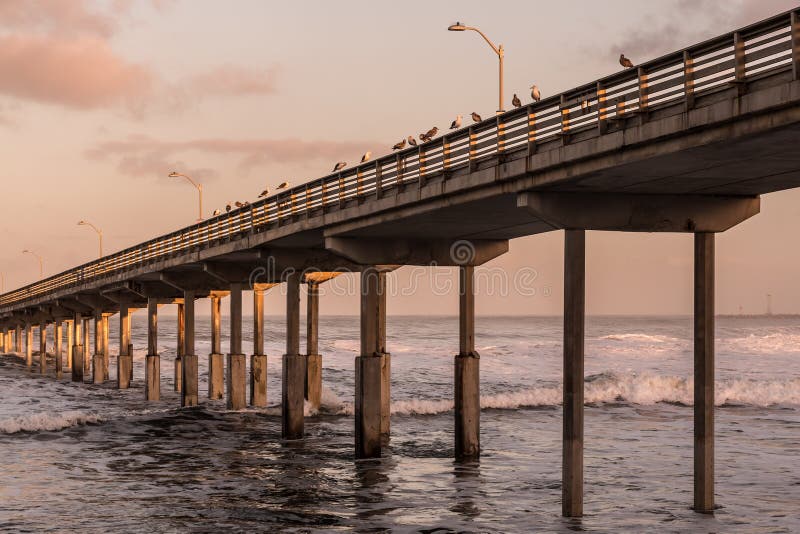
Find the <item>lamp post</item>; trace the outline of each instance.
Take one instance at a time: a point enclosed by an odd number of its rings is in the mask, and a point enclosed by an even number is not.
[[[93,224],[87,221],[82,220],[77,223],[77,225],[89,226],[97,233],[99,240],[99,258],[103,258],[103,238],[102,231]]]
[[[23,253],[27,253],[32,255],[36,257],[39,263],[40,279],[40,281],[43,277],[43,262],[42,257],[38,254],[30,250],[26,249],[21,252]]]
[[[504,60],[504,49],[502,44],[496,46],[482,31],[477,28],[463,25],[459,22],[458,22],[447,27],[449,31],[465,31],[470,30],[479,33],[497,55],[499,59],[499,104],[497,113],[499,114],[505,111],[503,103],[503,82]]]
[[[199,213],[197,222],[201,222],[203,220],[202,209],[202,184],[197,183],[188,176],[184,174],[173,171],[168,176],[173,178],[178,177],[184,178],[192,185],[198,190],[199,196]]]

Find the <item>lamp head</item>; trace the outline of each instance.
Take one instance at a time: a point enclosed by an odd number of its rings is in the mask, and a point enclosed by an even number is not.
[[[79,225],[84,225],[87,223],[83,220],[81,220],[76,224]]]
[[[448,31],[465,31],[467,27],[463,25],[459,22],[455,22],[457,23],[453,24],[448,27]]]
[[[173,171],[167,176],[172,177],[178,177],[181,175],[175,171]]]

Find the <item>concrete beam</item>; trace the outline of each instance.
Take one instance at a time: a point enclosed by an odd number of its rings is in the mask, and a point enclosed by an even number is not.
[[[213,291],[225,286],[225,284],[217,279],[202,271],[171,271],[159,273],[159,281],[172,287],[179,291],[181,294],[186,291],[191,291],[196,295],[206,295]]]
[[[637,232],[722,232],[759,213],[760,209],[760,197],[695,195],[596,193],[524,192],[517,195],[517,206],[527,210],[556,229],[574,229]]]
[[[508,240],[431,240],[363,238],[330,236],[325,238],[325,248],[354,262],[363,265],[429,265],[434,264],[444,266],[481,265],[509,251]]]

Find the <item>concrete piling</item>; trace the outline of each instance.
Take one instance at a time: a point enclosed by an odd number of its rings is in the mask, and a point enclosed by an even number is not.
[[[104,356],[102,352],[103,341],[102,340],[103,335],[102,314],[96,314],[94,318],[94,352],[92,360],[92,372],[93,382],[96,384],[101,384],[105,381],[104,364]]]
[[[103,369],[104,381],[108,381],[110,376],[109,372],[110,364],[109,339],[109,317],[114,314],[108,313],[102,313],[102,337]]]
[[[160,357],[158,351],[158,307],[157,300],[153,298],[149,298],[147,307],[148,325],[148,349],[145,359],[145,399],[149,401],[155,401],[160,400]]]
[[[227,356],[226,376],[227,388],[227,408],[233,410],[240,410],[246,408],[246,357],[242,352],[242,283],[232,283],[230,287],[230,324],[231,328],[230,341],[230,351]]]
[[[83,382],[84,376],[83,351],[81,345],[77,344],[74,344],[72,349],[73,355],[73,359],[71,371],[72,381],[75,382]],[[72,322],[73,338],[75,343],[79,343],[82,338],[80,330],[81,328],[81,319],[79,314],[76,314]]]
[[[119,342],[120,346],[118,360],[117,373],[118,389],[128,389],[131,381],[132,354],[129,354],[130,336],[130,312],[128,303],[120,303],[119,319],[120,323],[119,338]]]
[[[26,365],[29,371],[30,369],[31,371],[33,358],[32,359],[33,351],[33,325],[27,323],[25,327],[25,331],[26,343],[25,341]]]
[[[583,512],[583,452],[584,430],[584,349],[585,297],[585,230],[565,230],[564,309],[564,349],[563,422],[562,453],[563,457],[562,472],[562,515],[566,517],[581,517]]]
[[[67,337],[66,360],[66,365],[65,367],[71,371],[72,367],[73,351],[73,346],[74,342],[73,337],[73,331],[72,320],[68,319],[66,322]]]
[[[47,324],[45,320],[42,320],[39,326],[40,336],[40,341],[39,360],[40,368],[39,370],[41,375],[46,374],[47,364],[46,360],[47,340]]]
[[[299,354],[300,342],[299,332],[300,328],[300,288],[301,274],[295,270],[286,277],[287,290],[286,327],[286,351],[282,359],[282,401],[281,405],[282,419],[282,439],[301,439],[304,435],[304,388],[306,376],[306,356]]]
[[[455,455],[456,459],[474,459],[480,455],[480,415],[479,372],[480,356],[475,350],[474,335],[475,318],[474,313],[474,266],[460,266],[459,271],[459,354],[455,355],[454,369]]]
[[[304,391],[305,398],[312,410],[318,410],[321,405],[322,381],[322,357],[319,353],[319,284],[309,281],[307,285],[307,336],[306,375]]]
[[[224,355],[221,348],[221,298],[217,295],[211,294],[211,342],[212,350],[209,356],[209,366],[208,395],[209,399],[218,400],[223,398],[224,378]]]
[[[15,350],[18,354],[22,354],[22,327],[18,324],[15,328]]]
[[[198,366],[198,359],[195,349],[195,295],[193,291],[184,291],[184,350],[182,366],[182,375],[181,406],[186,407],[197,406],[199,401],[198,394],[199,389]]]
[[[91,368],[92,358],[90,340],[90,317],[83,318],[83,339],[84,361],[84,374],[87,375],[91,373]]]
[[[182,368],[182,359],[185,348],[185,323],[184,325],[185,318],[184,303],[177,303],[177,338],[176,357],[174,361],[174,391],[181,392],[182,388],[183,371]]]
[[[250,405],[257,407],[267,407],[267,357],[264,353],[264,318],[263,314],[264,298],[264,291],[255,287],[253,290],[254,305],[253,316],[254,320],[253,341],[253,354],[251,355],[250,370]]]
[[[362,269],[360,284],[361,290],[361,355],[355,358],[356,376],[355,415],[355,450],[357,458],[380,457],[383,431],[389,429],[389,419],[388,406],[390,402],[388,387],[388,355],[385,350],[385,316],[386,310],[385,273],[373,267],[366,267]]]
[[[63,343],[62,334],[62,327],[63,323],[60,319],[56,319],[54,323],[54,354],[56,378],[59,379],[63,378],[62,344]]]
[[[714,345],[715,333],[714,311],[715,307],[715,233],[695,233],[694,274],[694,511],[702,513],[712,513],[714,509],[714,405],[715,349]]]

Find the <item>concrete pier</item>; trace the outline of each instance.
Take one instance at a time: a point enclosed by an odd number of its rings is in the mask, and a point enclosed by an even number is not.
[[[562,515],[566,517],[580,517],[583,513],[583,452],[584,430],[584,336],[585,310],[585,230],[565,230],[564,273],[564,317],[563,420],[562,453],[563,457],[562,472]]]
[[[131,381],[132,358],[132,354],[129,354],[130,336],[130,311],[127,303],[121,301],[119,315],[120,326],[119,333],[119,345],[120,343],[117,370],[118,389],[128,389]]]
[[[231,329],[230,340],[230,350],[227,356],[226,374],[227,398],[227,408],[233,410],[240,410],[246,408],[246,357],[242,352],[242,283],[231,283],[230,288],[230,325]]]
[[[110,377],[110,371],[109,373],[110,363],[109,340],[109,317],[114,314],[106,313],[102,313],[102,334],[103,338],[102,341],[103,363],[104,381],[108,381]]]
[[[715,325],[714,320],[715,300],[715,233],[710,233],[695,233],[694,264],[694,510],[703,513],[712,513],[714,509],[714,382],[715,374],[714,353]]]
[[[15,350],[18,354],[22,354],[22,327],[18,324],[15,328]]]
[[[198,366],[198,357],[195,351],[195,295],[193,291],[184,291],[184,350],[182,366],[182,374],[181,407],[189,407],[198,405],[199,400],[198,395],[199,389]]]
[[[184,354],[185,346],[185,316],[184,303],[177,303],[177,338],[176,357],[174,361],[174,391],[181,392],[182,388],[183,371],[182,368],[182,358]]]
[[[96,384],[102,384],[105,380],[105,368],[104,356],[102,352],[103,342],[103,335],[102,314],[96,314],[94,318],[94,352],[92,360],[92,372],[93,382]]]
[[[209,364],[208,395],[209,399],[218,400],[223,398],[224,380],[224,355],[221,348],[221,296],[212,293],[210,298],[211,302],[211,345],[212,349],[209,355]]]
[[[40,366],[40,374],[42,375],[46,374],[47,364],[46,360],[47,340],[47,324],[45,320],[42,320],[39,326],[40,338],[39,360]]]
[[[26,324],[25,329],[25,335],[26,339],[25,346],[25,350],[26,356],[25,355],[27,369],[31,371],[33,358],[32,359],[33,351],[33,325],[30,324]]]
[[[71,371],[72,367],[73,351],[73,346],[74,342],[73,337],[73,333],[72,320],[66,320],[67,329],[66,327],[67,333],[66,368]]]
[[[90,318],[86,317],[83,320],[83,336],[84,364],[84,374],[87,375],[91,373],[92,358],[90,340]]]
[[[309,281],[307,285],[307,340],[306,363],[306,377],[304,391],[305,398],[312,410],[319,410],[321,405],[322,383],[322,357],[319,353],[319,283]]]
[[[304,387],[306,376],[305,356],[300,354],[300,289],[301,273],[294,271],[286,277],[287,291],[286,326],[286,351],[282,359],[282,401],[281,405],[282,419],[282,439],[301,439],[304,435]]]
[[[385,342],[385,273],[373,267],[366,267],[362,269],[360,284],[361,290],[361,355],[355,358],[356,382],[355,405],[355,453],[357,458],[380,457],[382,444],[381,435],[385,423],[387,428],[389,414],[386,410],[386,400],[389,392],[383,392],[386,388],[387,376],[384,371],[386,363]]]
[[[156,401],[160,400],[160,357],[158,351],[158,307],[157,300],[153,298],[148,298],[147,312],[148,322],[148,350],[145,359],[145,399],[149,401]]]
[[[459,274],[459,354],[455,356],[454,368],[455,444],[454,452],[456,459],[474,459],[480,455],[480,400],[479,369],[480,359],[479,354],[475,351],[474,338],[475,317],[474,312],[474,266],[460,266]]]
[[[250,365],[250,405],[258,407],[267,407],[267,357],[264,351],[264,290],[254,286],[253,291],[254,304],[253,317],[254,321],[253,330],[254,339]]]
[[[54,347],[53,354],[54,354],[56,378],[59,379],[63,378],[63,362],[62,358],[63,338],[63,321],[57,318],[54,323]]]
[[[82,338],[81,335],[81,322],[79,314],[76,314],[72,322],[73,339],[76,344],[74,344],[72,349],[73,359],[71,371],[72,381],[75,382],[83,382],[84,376],[83,352],[82,347],[79,343]]]

